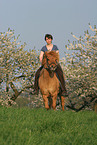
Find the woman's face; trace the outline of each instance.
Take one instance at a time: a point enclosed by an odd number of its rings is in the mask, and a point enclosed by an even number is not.
[[[47,38],[46,36],[46,42],[48,45],[52,43],[52,39],[51,38]]]

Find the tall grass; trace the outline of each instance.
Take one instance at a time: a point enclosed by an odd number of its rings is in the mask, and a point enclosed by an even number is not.
[[[61,112],[63,111],[55,111],[51,110],[47,111],[44,109],[40,109],[16,108],[10,108],[0,107],[0,144],[3,145],[97,145],[97,115],[95,112],[91,111],[84,111],[76,113],[75,112],[67,111]]]

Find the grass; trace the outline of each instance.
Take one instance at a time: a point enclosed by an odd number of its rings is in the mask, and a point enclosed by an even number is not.
[[[97,145],[97,115],[95,112],[91,111],[84,111],[76,113],[71,111],[63,111],[65,112],[59,111],[55,111],[51,110],[47,111],[44,109],[40,109],[16,108],[10,108],[0,107],[0,145]]]

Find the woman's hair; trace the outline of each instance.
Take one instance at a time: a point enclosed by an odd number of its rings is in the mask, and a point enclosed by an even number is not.
[[[46,36],[49,40],[51,38],[53,41],[53,36],[50,34],[46,34],[45,37],[45,42],[46,40]]]

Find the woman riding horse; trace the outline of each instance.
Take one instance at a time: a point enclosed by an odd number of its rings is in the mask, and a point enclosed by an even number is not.
[[[47,34],[45,36],[45,40],[47,44],[44,46],[42,48],[40,53],[40,57],[39,57],[41,64],[42,62],[44,53],[47,51],[50,51],[55,50],[57,54],[58,53],[59,55],[59,50],[57,46],[52,44],[53,37],[51,36],[53,35]],[[61,90],[63,96],[67,96],[67,92],[65,86],[65,82],[62,69],[60,65],[61,64],[58,64],[56,70],[55,71],[57,75],[59,82],[60,82]],[[38,94],[39,86],[38,82],[41,70],[42,70],[43,66],[41,66],[37,71],[35,75],[35,80],[34,87],[35,91],[34,89],[34,95],[35,93]]]
[[[58,53],[55,52],[57,51],[46,51],[43,56],[43,58],[42,62],[43,68],[40,73],[39,82],[38,80],[39,86],[39,88],[42,95],[45,107],[47,110],[53,108],[55,110],[56,110],[56,106],[57,96],[59,96],[61,103],[62,110],[64,111],[65,99],[65,97],[61,95],[60,84],[55,71],[59,62],[59,57]]]

